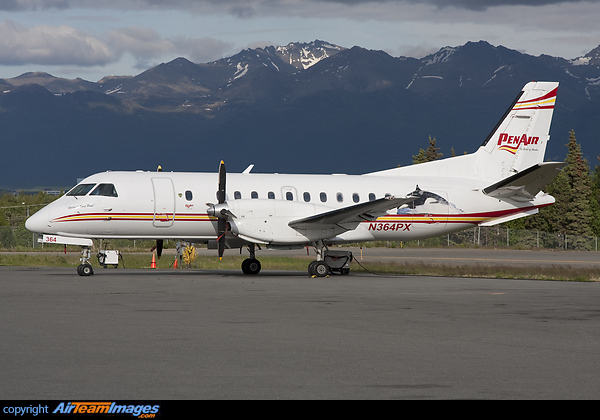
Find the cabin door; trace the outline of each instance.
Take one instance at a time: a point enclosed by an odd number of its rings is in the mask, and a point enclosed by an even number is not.
[[[152,181],[154,193],[154,212],[153,225],[157,227],[169,227],[173,225],[175,214],[175,193],[173,183],[170,178],[152,178]]]

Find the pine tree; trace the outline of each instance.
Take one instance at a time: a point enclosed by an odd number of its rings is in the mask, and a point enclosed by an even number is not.
[[[582,154],[580,145],[577,143],[574,130],[571,130],[568,143],[569,153],[567,154],[565,172],[569,181],[572,193],[569,209],[566,216],[566,233],[573,235],[586,235],[590,236],[592,233],[591,227],[592,223],[591,198],[592,197],[591,184],[589,173],[589,166]]]
[[[434,136],[433,140],[430,135],[429,138],[429,145],[426,152],[427,161],[432,161],[440,159],[443,155],[443,154],[439,152],[440,148],[436,146],[436,139]]]
[[[593,172],[591,176],[591,185],[592,195],[591,199],[592,211],[593,215],[592,228],[593,233],[597,236],[600,235],[600,165],[596,165]],[[600,156],[596,158],[600,161]]]
[[[413,164],[417,164],[427,162],[426,155],[426,153],[424,149],[420,148],[419,152],[417,155],[413,155]]]
[[[584,239],[575,236],[593,236],[594,216],[594,205],[597,207],[592,191],[592,182],[589,172],[589,166],[582,153],[580,145],[577,143],[574,130],[569,132],[568,151],[565,161],[566,165],[548,186],[543,190],[555,198],[555,204],[541,209],[537,215],[525,219],[524,228],[557,233],[568,236],[568,249],[585,249]],[[600,172],[596,175],[598,179],[598,199],[600,199]],[[600,214],[598,222],[600,227]]]
[[[433,161],[440,158],[444,155],[439,152],[440,148],[436,146],[436,140],[434,136],[433,140],[430,134],[429,139],[429,144],[426,150],[420,149],[418,154],[413,156],[413,163],[415,164]]]

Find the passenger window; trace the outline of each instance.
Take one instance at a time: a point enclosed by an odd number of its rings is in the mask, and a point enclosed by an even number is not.
[[[375,201],[376,197],[374,193],[369,193],[369,201]]]
[[[286,193],[286,200],[291,201],[293,201],[293,193],[289,191],[287,192]]]
[[[259,197],[257,192],[256,191],[252,191],[251,194],[251,198],[254,199],[258,199]]]
[[[193,195],[191,191],[189,190],[188,189],[185,193],[186,200],[188,201],[192,201],[193,197]]]
[[[241,192],[237,191],[235,191],[234,194],[234,199],[241,199]]]
[[[79,184],[66,194],[68,196],[84,196],[97,184]]]
[[[308,192],[304,192],[303,197],[305,202],[310,202],[311,198],[310,193]]]
[[[357,193],[353,193],[352,197],[353,201],[353,202],[358,203],[360,200],[359,194]]]
[[[92,192],[90,195],[101,196],[114,197],[118,197],[118,195],[115,188],[113,184],[99,184]]]
[[[275,199],[275,195],[273,191],[269,191],[268,194],[268,199]]]
[[[343,194],[339,192],[336,195],[336,200],[341,203],[342,201],[343,203]]]
[[[327,202],[327,194],[325,192],[321,192],[320,195],[320,201],[324,203]]]

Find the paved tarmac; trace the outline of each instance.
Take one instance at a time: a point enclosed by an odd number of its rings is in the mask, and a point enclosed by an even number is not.
[[[0,399],[114,400],[229,399],[597,399],[600,391],[600,284],[527,280],[364,275],[355,271],[347,276],[311,279],[303,272],[262,272],[257,276],[245,276],[237,271],[105,269],[88,278],[79,277],[72,268],[36,268],[0,267],[0,354],[1,360]]]

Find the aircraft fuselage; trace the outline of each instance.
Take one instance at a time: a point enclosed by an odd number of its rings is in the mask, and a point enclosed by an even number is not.
[[[295,218],[345,207],[389,195],[404,196],[419,188],[424,196],[411,205],[392,210],[373,221],[364,221],[355,229],[338,234],[333,231],[327,242],[350,242],[380,240],[414,240],[451,233],[501,217],[522,213],[553,202],[550,196],[542,195],[535,204],[501,201],[484,195],[481,190],[484,183],[462,179],[396,177],[369,175],[298,175],[229,173],[226,197],[235,217],[232,221],[231,231],[235,233],[238,225],[242,227],[245,236],[256,237],[256,242],[273,245],[301,245],[311,242],[311,238],[289,227],[287,223]],[[215,239],[217,234],[217,218],[208,214],[207,209],[211,203],[216,203],[217,174],[212,173],[139,172],[105,172],[89,176],[78,185],[90,185],[86,195],[65,195],[40,211],[28,221],[28,229],[38,232],[84,238],[104,238],[157,239],[178,238],[201,242]],[[108,194],[92,192],[101,185],[115,186]],[[236,203],[248,203],[249,212],[261,213],[259,218],[240,208],[236,210]],[[285,207],[286,201],[294,204]],[[465,182],[472,182],[471,189]]]

